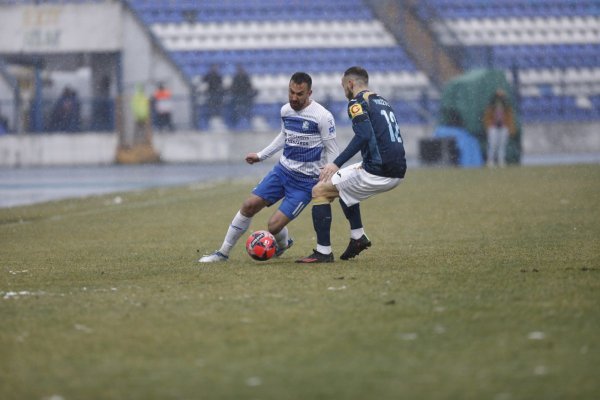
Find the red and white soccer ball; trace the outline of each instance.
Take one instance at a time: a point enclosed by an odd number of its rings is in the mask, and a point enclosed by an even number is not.
[[[264,230],[260,230],[252,233],[248,238],[246,242],[246,249],[248,253],[254,260],[263,261],[268,260],[274,256],[276,252],[276,241],[274,236],[269,232]]]

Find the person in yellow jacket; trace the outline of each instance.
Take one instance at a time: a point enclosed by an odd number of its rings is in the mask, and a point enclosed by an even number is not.
[[[503,90],[498,89],[492,97],[484,113],[483,121],[487,136],[487,166],[490,167],[497,165],[504,168],[506,161],[506,149],[508,142],[509,135],[515,135],[516,129],[514,119],[514,112],[508,101],[506,94]]]
[[[134,127],[134,143],[147,142],[149,141],[150,103],[149,99],[144,90],[143,85],[137,83],[131,102],[131,106],[135,122]]]

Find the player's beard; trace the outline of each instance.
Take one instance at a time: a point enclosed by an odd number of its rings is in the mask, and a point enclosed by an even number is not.
[[[290,105],[293,110],[298,111],[299,111],[305,107],[306,103],[307,102],[291,101],[290,100]]]
[[[349,100],[352,100],[354,96],[353,93],[348,86],[345,86],[344,89],[346,98]]]

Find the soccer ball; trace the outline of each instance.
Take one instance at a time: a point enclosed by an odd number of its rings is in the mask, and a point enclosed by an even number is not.
[[[248,253],[254,260],[265,261],[273,257],[276,252],[276,241],[274,237],[270,232],[264,230],[260,230],[252,233],[248,238],[246,242],[246,249]]]

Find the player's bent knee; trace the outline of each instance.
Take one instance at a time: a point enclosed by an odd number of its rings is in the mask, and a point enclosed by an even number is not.
[[[283,228],[285,225],[278,221],[269,221],[268,224],[268,230],[271,234],[275,235],[279,233]]]
[[[317,199],[324,198],[326,198],[325,193],[324,189],[323,191],[323,186],[320,182],[319,184],[315,185],[312,190],[312,195],[313,201]]]
[[[334,185],[320,183],[313,187],[312,194],[313,204],[321,204],[333,201],[338,195],[337,191]]]
[[[290,221],[290,220],[286,215],[282,213],[278,210],[268,221],[268,229],[271,234],[275,235],[281,231]]]
[[[266,206],[265,201],[257,197],[250,197],[243,202],[241,209],[241,214],[247,217],[252,217]]]

